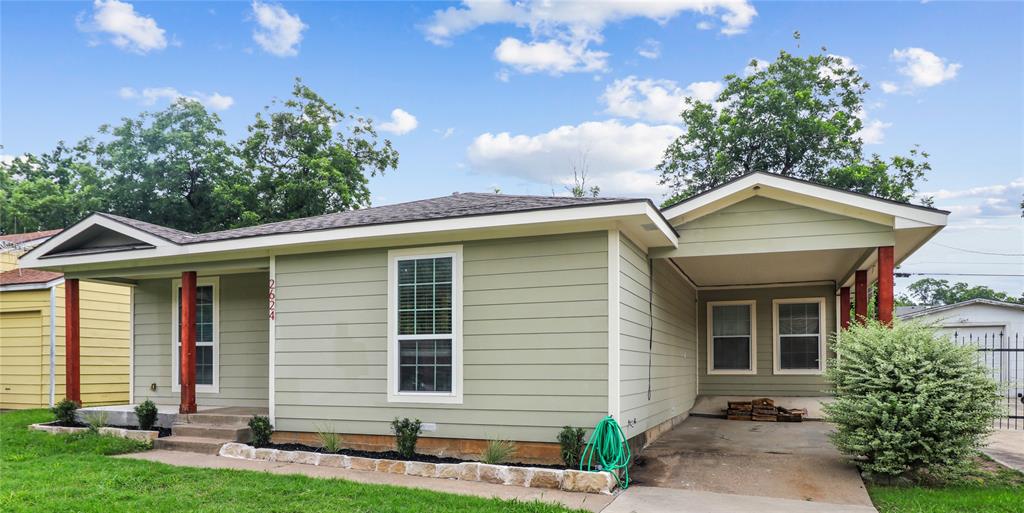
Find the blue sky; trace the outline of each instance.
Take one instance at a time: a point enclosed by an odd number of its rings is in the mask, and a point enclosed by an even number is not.
[[[599,4],[397,3],[124,2],[105,0],[89,3],[0,3],[0,110],[0,141],[7,156],[48,150],[60,139],[74,141],[94,133],[99,125],[165,106],[176,94],[198,98],[219,114],[232,141],[243,136],[252,116],[272,98],[287,96],[296,75],[335,104],[371,116],[402,155],[399,169],[371,181],[375,205],[467,191],[537,194],[563,193],[572,163],[585,154],[592,180],[608,195],[663,197],[651,170],[665,146],[681,129],[672,114],[683,96],[707,97],[715,92],[726,73],[742,73],[751,59],[770,60],[781,49],[802,54],[825,45],[830,53],[849,59],[872,85],[864,114],[866,150],[886,155],[905,152],[916,143],[931,154],[933,172],[919,190],[936,195],[936,206],[953,210],[950,226],[902,267],[903,271],[1012,274],[1017,277],[950,276],[946,279],[986,284],[1018,294],[1024,289],[1024,226],[1016,205],[1024,192],[1024,6],[1018,3],[963,3],[935,2],[749,3],[706,0],[701,12],[687,7],[694,2],[645,4],[611,1]],[[802,34],[799,49],[791,36],[796,29]],[[968,253],[951,247],[1009,256]]]

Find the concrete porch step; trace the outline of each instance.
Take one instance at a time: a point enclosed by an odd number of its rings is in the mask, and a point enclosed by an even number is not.
[[[249,442],[252,438],[252,432],[247,426],[204,424],[183,424],[175,423],[172,428],[172,435],[176,436],[218,439],[241,442]]]
[[[159,438],[154,441],[153,449],[161,449],[175,451],[217,455],[221,446],[232,441],[227,439],[220,439],[190,436],[173,435],[168,437]]]
[[[242,415],[215,413],[196,413],[187,415],[179,414],[176,421],[175,425],[195,425],[218,426],[247,427],[252,415]]]

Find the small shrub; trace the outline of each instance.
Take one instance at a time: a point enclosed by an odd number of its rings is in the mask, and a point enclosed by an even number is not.
[[[515,442],[504,440],[489,440],[485,449],[481,455],[481,462],[489,464],[497,464],[505,462],[518,451]]]
[[[102,427],[107,426],[108,416],[108,412],[100,410],[101,411],[89,411],[84,416],[86,423],[91,431],[96,432]]]
[[[252,433],[252,443],[254,447],[265,447],[270,444],[273,431],[273,427],[270,422],[269,418],[265,416],[253,416],[248,423],[248,425]]]
[[[584,439],[584,428],[574,428],[570,426],[563,427],[558,436],[558,441],[561,448],[561,456],[565,465],[570,468],[576,468],[579,463],[579,459],[585,446]]]
[[[999,413],[998,385],[988,377],[988,370],[976,359],[975,348],[955,345],[948,338],[936,337],[935,329],[920,324],[895,322],[891,328],[873,321],[863,325],[855,324],[842,333],[835,345],[838,358],[830,361],[826,372],[834,388],[835,400],[824,407],[826,418],[837,427],[831,441],[841,452],[855,456],[859,465],[868,473],[885,479],[954,476],[967,467],[971,459],[983,445],[994,419]]]
[[[341,447],[341,438],[336,432],[334,426],[316,426],[317,434],[320,444],[324,451],[330,453],[337,453]]]
[[[401,419],[395,418],[391,425],[396,437],[396,450],[405,458],[411,458],[415,453],[415,448],[421,429],[421,422],[419,419],[413,420],[406,418]]]
[[[50,409],[60,424],[67,425],[73,425],[77,423],[75,413],[80,406],[77,402],[67,399],[63,399]]]
[[[151,430],[157,420],[158,414],[158,410],[156,406],[152,401],[147,399],[143,402],[134,408],[138,423],[139,428],[143,430]]]

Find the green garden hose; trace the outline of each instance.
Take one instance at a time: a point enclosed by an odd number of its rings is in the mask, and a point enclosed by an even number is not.
[[[617,421],[612,416],[606,416],[596,426],[580,458],[580,470],[593,471],[609,471],[616,479],[620,488],[625,489],[629,486],[628,464],[631,458],[631,453],[625,437]],[[619,468],[623,469],[623,476],[621,480],[617,472]],[[593,461],[596,453],[598,460],[596,468]],[[583,468],[586,462],[586,469]]]

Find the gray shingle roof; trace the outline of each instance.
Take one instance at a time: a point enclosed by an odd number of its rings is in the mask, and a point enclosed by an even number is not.
[[[187,244],[235,239],[250,237],[351,227],[509,213],[627,202],[649,202],[645,199],[607,198],[582,198],[543,196],[530,196],[483,193],[457,193],[449,196],[342,212],[222,231],[199,234],[195,234],[110,214],[102,215],[177,244]]]

